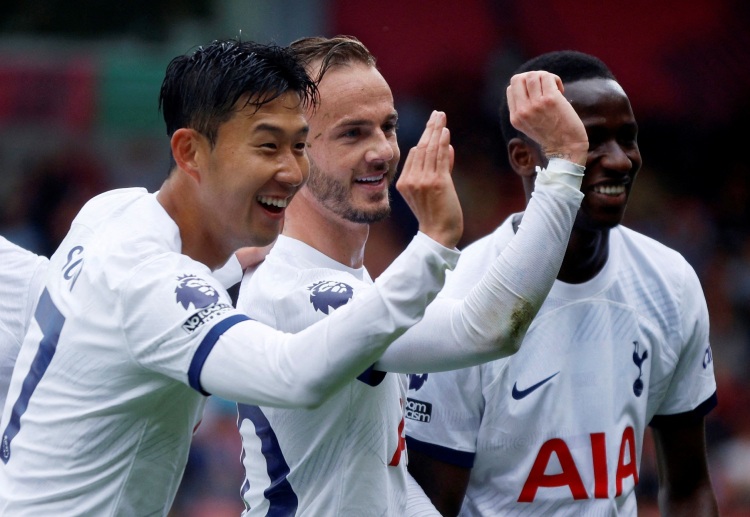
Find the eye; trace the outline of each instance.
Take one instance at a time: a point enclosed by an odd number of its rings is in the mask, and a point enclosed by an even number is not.
[[[274,150],[277,149],[277,145],[275,143],[267,142],[268,143],[263,143],[259,146],[262,148]]]
[[[617,138],[618,142],[626,146],[633,146],[637,144],[637,130],[633,128],[627,127],[618,132]]]
[[[595,128],[587,127],[587,135],[589,142],[589,149],[590,151],[598,147],[605,141],[607,137],[605,132],[599,128]]]
[[[388,135],[395,134],[397,131],[398,127],[398,123],[399,122],[395,121],[394,122],[390,122],[383,125],[382,128],[383,132]]]
[[[297,152],[304,152],[306,148],[306,141],[302,141],[295,144],[294,145],[294,150]]]
[[[348,130],[344,132],[343,132],[341,136],[345,138],[356,138],[360,136],[361,136],[362,132],[360,128],[352,128]]]

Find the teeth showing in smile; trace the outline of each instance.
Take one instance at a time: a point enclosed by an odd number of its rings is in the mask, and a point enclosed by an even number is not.
[[[258,196],[257,199],[261,204],[273,206],[279,208],[285,208],[288,204],[288,198],[279,198],[264,196]]]
[[[598,185],[593,188],[593,191],[600,194],[610,195],[614,196],[622,194],[625,192],[625,186],[621,185]]]
[[[379,176],[360,178],[356,179],[355,182],[370,183],[376,183],[382,180],[384,176],[385,175],[381,175]]]

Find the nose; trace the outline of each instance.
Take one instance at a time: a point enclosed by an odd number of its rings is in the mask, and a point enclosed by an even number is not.
[[[602,158],[601,162],[604,167],[608,169],[626,172],[631,170],[633,166],[633,162],[627,151],[616,141],[612,141],[608,143],[605,154]]]
[[[380,162],[385,163],[390,162],[396,155],[395,143],[392,143],[382,131],[379,131],[373,136],[371,144],[365,155],[365,160],[369,163],[376,163]]]
[[[280,169],[275,176],[276,180],[282,184],[286,184],[292,187],[299,187],[306,181],[309,175],[309,161],[306,153],[300,156],[290,156],[286,159],[282,161]]]

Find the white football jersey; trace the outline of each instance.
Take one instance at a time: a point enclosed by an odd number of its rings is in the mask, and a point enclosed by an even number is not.
[[[16,245],[0,236],[0,412],[3,407],[14,364],[34,311],[42,289],[48,261],[45,257],[39,256]]]
[[[88,203],[73,222],[70,232],[51,259],[46,284],[16,364],[0,426],[0,515],[166,515],[175,494],[186,462],[192,434],[200,419],[206,396],[199,391],[198,379],[205,356],[225,329],[246,318],[233,309],[230,298],[205,266],[180,253],[181,243],[179,229],[154,196],[141,189],[121,189],[102,194]]]
[[[378,516],[398,515],[406,505],[406,463],[403,435],[403,406],[406,394],[406,376],[369,369],[314,410],[281,409],[240,404],[238,422],[243,444],[243,460],[246,476],[242,489],[248,516],[285,515],[311,516],[336,515]],[[372,281],[365,268],[350,269],[302,242],[282,235],[254,274],[243,279],[237,307],[254,319],[288,332],[297,332],[320,320],[370,287]]]
[[[366,371],[318,409],[306,411],[239,405],[239,420],[246,477],[242,492],[250,515],[362,515],[385,516],[434,510],[430,504],[407,505],[407,477],[403,435],[406,375],[382,372],[440,371],[507,355],[515,349],[519,326],[525,326],[518,313],[530,314],[541,304],[556,275],[582,195],[580,188],[583,168],[562,160],[552,160],[547,170],[540,170],[526,220],[512,246],[488,259],[488,274],[475,282],[476,288],[465,298],[446,298],[429,306],[422,321],[410,328]],[[302,242],[282,236],[256,274],[244,277],[237,307],[257,320],[289,332],[297,332],[323,319],[336,308],[343,312],[366,296],[372,282],[364,269],[350,269]],[[402,282],[399,296],[411,306],[421,303],[415,288]],[[415,482],[409,492],[409,502],[418,500],[421,490]],[[378,324],[378,318],[368,310],[367,328]],[[539,259],[532,264],[527,260],[531,254]]]
[[[335,315],[297,334],[284,333],[252,320],[232,307],[230,297],[208,267],[181,253],[180,230],[153,194],[137,188],[109,191],[88,202],[73,222],[71,229],[50,261],[46,283],[14,369],[0,426],[0,515],[166,515],[172,503],[186,463],[192,433],[199,422],[208,392],[237,401],[300,407],[315,406],[381,356],[392,341],[418,321],[443,284],[445,270],[454,266],[459,255],[420,233],[367,293]],[[308,344],[313,351],[307,364],[300,361],[301,353]]]
[[[706,414],[716,403],[715,385],[705,299],[696,274],[680,254],[651,239],[621,226],[610,231],[610,257],[598,276],[583,284],[567,284],[557,280],[516,355],[474,367],[448,372],[411,376],[406,410],[407,446],[449,463],[472,468],[461,516],[525,515],[566,516],[593,515],[637,515],[634,488],[638,480],[645,426],[660,416],[694,411]],[[460,297],[480,278],[486,267],[514,235],[510,218],[497,231],[466,248],[454,273],[449,276],[444,293]]]

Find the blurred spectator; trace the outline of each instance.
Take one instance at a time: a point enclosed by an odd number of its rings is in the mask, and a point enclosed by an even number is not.
[[[69,230],[71,222],[86,201],[109,188],[105,169],[98,159],[83,150],[69,150],[38,159],[27,171],[22,173],[21,183],[17,189],[17,193],[5,202],[2,217],[2,233],[6,238],[31,251],[49,257],[56,249]]]
[[[186,468],[178,495],[170,513],[170,517],[238,517],[245,508],[239,492],[244,477],[244,469],[240,460],[241,442],[236,423],[237,417],[236,404],[216,397],[211,397],[208,401],[200,424],[194,435]]]

